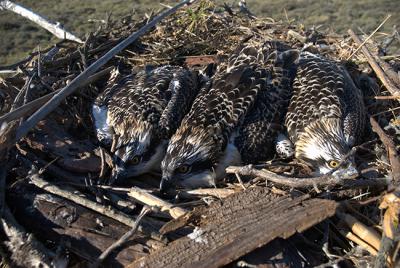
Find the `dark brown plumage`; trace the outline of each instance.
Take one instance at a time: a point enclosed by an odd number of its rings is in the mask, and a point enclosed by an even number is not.
[[[160,188],[164,189],[176,185],[193,188],[214,185],[216,180],[222,177],[225,173],[225,168],[229,165],[242,164],[242,156],[248,161],[255,161],[259,158],[266,158],[275,137],[274,125],[282,122],[285,106],[290,96],[290,82],[289,75],[286,69],[298,56],[298,51],[277,51],[276,47],[267,47],[270,43],[259,50],[253,47],[247,47],[232,55],[229,60],[227,69],[217,71],[209,88],[204,88],[178,130],[171,138],[166,155],[162,163],[163,180]]]
[[[285,120],[290,140],[295,144],[295,157],[304,161],[314,168],[317,174],[325,174],[336,168],[353,145],[359,142],[365,126],[365,110],[361,91],[354,84],[346,70],[338,63],[329,60],[321,56],[306,52],[302,52],[300,58],[296,76],[293,86],[293,93]],[[354,164],[351,159],[345,167],[354,172]]]
[[[96,126],[99,136],[112,137],[115,169],[114,176],[120,178],[133,176],[153,170],[157,170],[164,155],[168,140],[178,127],[182,119],[190,108],[198,90],[198,75],[182,67],[170,66],[164,66],[156,68],[147,68],[134,76],[130,75],[124,78],[110,90],[105,90],[103,94],[109,94],[106,98],[99,95],[99,99],[108,99],[104,106],[99,106],[97,101],[93,107],[93,113],[96,120]],[[103,116],[99,116],[102,112]]]

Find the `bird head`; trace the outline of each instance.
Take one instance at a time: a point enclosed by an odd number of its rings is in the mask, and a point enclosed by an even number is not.
[[[167,141],[160,139],[154,127],[151,124],[143,123],[141,124],[137,124],[136,127],[128,128],[130,131],[119,136],[115,136],[112,147],[114,168],[112,178],[112,182],[116,180],[140,175],[152,171],[156,171],[160,169],[160,164],[165,153],[165,149],[167,144]]]
[[[209,187],[215,185],[217,174],[215,169],[217,164],[218,155],[220,151],[218,141],[211,136],[205,129],[193,129],[194,128],[180,128],[172,137],[168,145],[166,154],[161,164],[162,176],[162,180],[160,186],[160,191],[165,192],[177,186],[187,188]]]
[[[295,154],[296,158],[302,160],[314,170],[314,175],[318,176],[333,172],[334,176],[352,175],[358,174],[353,156],[348,157],[351,148],[347,143],[343,131],[342,120],[338,118],[323,118],[312,123],[305,127],[304,131],[300,134],[296,144],[296,150]]]

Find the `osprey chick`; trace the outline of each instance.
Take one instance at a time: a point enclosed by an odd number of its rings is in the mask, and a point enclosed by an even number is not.
[[[223,71],[217,71],[210,86],[201,90],[190,111],[183,120],[181,125],[171,139],[168,146],[166,154],[162,162],[162,181],[160,187],[161,191],[166,191],[171,187],[179,186],[188,188],[207,187],[214,185],[216,181],[225,175],[225,168],[230,165],[241,164],[242,156],[246,160],[250,159],[251,152],[255,153],[254,157],[264,156],[265,150],[257,147],[265,145],[265,141],[271,133],[268,129],[277,118],[281,117],[279,110],[282,103],[278,91],[272,83],[272,71],[268,64],[272,59],[283,66],[283,62],[287,57],[295,59],[298,53],[288,52],[280,55],[276,54],[265,57],[264,53],[253,47],[245,47],[238,53],[234,53],[229,59],[227,69]],[[251,109],[256,101],[259,106]],[[260,101],[256,100],[261,92]],[[254,131],[258,132],[260,136],[255,133],[248,134]],[[265,92],[271,91],[271,95]],[[275,103],[264,103],[270,101]]]
[[[178,127],[183,117],[189,110],[198,90],[197,75],[186,69],[179,67],[166,65],[162,67],[154,68],[146,68],[135,75],[126,76],[117,85],[105,90],[92,107],[92,111],[95,122],[97,134],[100,140],[109,145],[112,139],[112,149],[114,166],[113,179],[136,176],[150,171],[159,170],[161,161],[164,155],[168,140]]]
[[[359,142],[365,126],[365,111],[361,89],[357,88],[344,67],[321,56],[304,51],[300,56],[297,72],[293,85],[293,95],[291,99],[285,121],[290,139],[295,144],[295,157],[302,160],[315,170],[315,175],[320,175],[328,173],[338,168],[340,163],[345,160],[345,156],[349,153],[352,146]],[[352,174],[357,173],[353,159],[351,156],[334,174],[338,175],[343,173]]]

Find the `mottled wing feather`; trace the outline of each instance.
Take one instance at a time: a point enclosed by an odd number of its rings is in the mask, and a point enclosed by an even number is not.
[[[265,160],[271,157],[274,151],[274,144],[278,134],[284,131],[283,123],[287,108],[292,92],[292,83],[295,73],[295,66],[293,62],[298,58],[298,51],[291,51],[283,57],[281,52],[287,51],[291,48],[280,42],[266,42],[264,49],[264,54],[266,66],[271,76],[267,87],[263,88],[259,93],[256,101],[253,107],[246,116],[243,123],[239,129],[238,135],[235,139],[235,144],[239,149],[244,163],[250,163],[256,161]]]
[[[185,118],[185,124],[189,124],[194,128],[198,127],[202,128],[206,128],[214,134],[226,140],[227,137],[252,105],[255,99],[257,93],[261,86],[266,83],[267,76],[264,69],[258,68],[256,64],[257,58],[253,55],[254,51],[252,48],[245,48],[237,58],[231,58],[230,63],[226,72],[217,73],[214,78],[213,83],[210,90],[203,90],[203,94],[197,99],[188,115]]]
[[[344,110],[344,132],[347,143],[351,146],[360,142],[365,128],[366,120],[366,115],[365,108],[363,100],[363,96],[361,90],[355,86],[355,85],[347,70],[342,67],[342,71],[344,76],[345,88],[343,100]]]
[[[181,69],[180,67],[168,66],[164,66],[151,70],[147,69],[140,72],[134,77],[130,76],[126,77],[119,91],[114,94],[109,104],[109,117],[117,133],[121,135],[127,129],[127,123],[131,129],[136,127],[135,123],[139,122],[154,125],[156,128],[164,109],[167,105],[172,93],[169,88],[169,83],[173,78],[174,72]]]
[[[159,125],[161,132],[162,137],[166,139],[170,137],[176,130],[179,126],[182,120],[185,115],[189,110],[198,92],[198,83],[197,74],[185,69],[180,69],[175,72],[174,76],[169,84],[169,90],[171,97],[165,109],[164,109],[160,119]]]
[[[350,136],[355,135],[355,132],[362,132],[363,123],[363,119],[361,115],[363,112],[363,106],[361,92],[353,83],[348,75],[345,71],[339,64],[314,54],[303,52],[301,56],[298,67],[296,77],[293,84],[293,92],[285,122],[288,130],[289,138],[295,143],[299,135],[304,129],[308,125],[318,119],[325,118],[339,118],[344,120],[344,128]]]
[[[312,122],[323,117],[331,117],[342,118],[343,114],[340,98],[344,95],[344,80],[340,70],[337,65],[325,59],[307,52],[301,54],[296,76],[293,85],[293,95],[291,99],[286,118],[286,123],[290,139],[295,143],[299,134],[304,130],[304,128]]]

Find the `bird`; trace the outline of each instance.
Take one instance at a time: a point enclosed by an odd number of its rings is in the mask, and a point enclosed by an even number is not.
[[[238,148],[242,159],[242,164],[248,164],[267,160],[272,158],[276,148],[280,148],[277,144],[279,137],[285,134],[284,121],[290,99],[292,95],[292,85],[296,70],[295,64],[299,56],[299,51],[280,41],[271,40],[264,43],[262,48],[264,57],[264,65],[270,77],[266,87],[261,89],[258,94],[253,107],[245,117],[243,122],[238,128],[238,134],[234,142]]]
[[[354,175],[358,173],[354,162],[354,158],[350,153],[351,148],[360,142],[364,131],[366,115],[362,91],[355,85],[346,69],[339,63],[318,54],[305,51],[301,52],[293,85],[293,94],[291,98],[285,120],[289,140],[294,144],[294,156],[308,165],[312,169],[315,176],[320,176],[326,174],[331,174],[335,176],[348,175]]]
[[[121,179],[137,176],[144,173],[160,170],[160,164],[165,152],[168,140],[178,127],[183,117],[189,110],[199,90],[200,77],[197,72],[178,66],[165,65],[160,67],[148,66],[135,74],[130,74],[120,79],[118,83],[111,83],[96,99],[92,107],[92,111],[97,136],[100,142],[107,146],[111,146],[110,150],[113,155],[113,169],[111,183]]]
[[[279,80],[272,76],[273,67],[268,64],[272,61],[278,62],[277,67],[286,65],[286,60],[295,60],[297,53],[292,51],[285,53],[268,55],[263,51],[266,47],[245,46],[244,48],[239,48],[229,57],[226,69],[219,68],[207,86],[201,89],[191,109],[183,120],[181,125],[169,141],[166,154],[161,164],[162,172],[162,179],[160,185],[160,191],[165,194],[171,189],[176,187],[195,188],[215,186],[216,181],[224,177],[226,166],[241,164],[244,160],[250,160],[252,152],[258,155],[266,153],[263,149],[257,150],[258,146],[264,146],[269,126],[282,116],[278,112],[280,105],[284,104],[279,97],[279,89],[274,87]],[[247,134],[259,131],[261,136]],[[263,90],[269,93],[264,95]],[[259,107],[254,107],[255,103]]]

